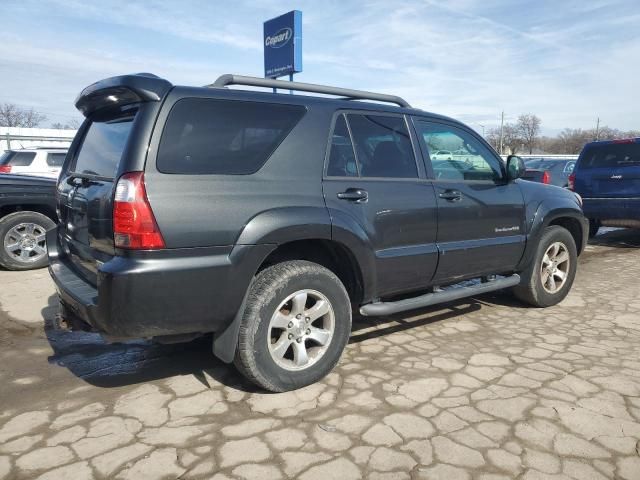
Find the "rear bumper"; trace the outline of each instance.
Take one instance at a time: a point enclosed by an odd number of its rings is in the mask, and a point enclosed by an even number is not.
[[[116,337],[133,338],[222,331],[233,319],[242,302],[245,292],[262,260],[273,249],[272,245],[251,245],[187,249],[171,249],[153,252],[138,252],[135,257],[117,256],[99,266],[96,286],[89,283],[76,273],[74,266],[60,249],[56,229],[47,233],[49,257],[49,271],[53,279],[61,301],[68,311],[100,332]]]
[[[604,222],[611,220],[617,221],[616,223],[620,223],[619,221],[630,220],[630,224],[637,223],[640,218],[640,197],[618,198],[583,198],[583,210],[586,217]]]

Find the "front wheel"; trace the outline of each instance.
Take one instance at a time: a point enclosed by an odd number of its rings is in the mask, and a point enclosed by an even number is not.
[[[535,257],[527,269],[521,273],[522,280],[520,285],[514,288],[514,294],[523,301],[537,307],[546,307],[554,305],[562,301],[568,294],[574,281],[577,268],[577,251],[573,237],[567,230],[559,226],[552,226],[546,228],[539,242]]]
[[[317,264],[305,261],[288,261],[267,268],[258,274],[250,289],[240,329],[235,361],[237,367],[249,380],[270,391],[279,392],[296,389],[316,382],[329,373],[337,363],[350,335],[351,327],[351,305],[346,289],[336,275],[329,270]]]

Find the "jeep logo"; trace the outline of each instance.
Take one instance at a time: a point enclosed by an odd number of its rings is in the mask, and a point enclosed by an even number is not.
[[[265,39],[265,46],[273,48],[280,48],[286,45],[292,36],[292,32],[291,28],[285,27],[275,33],[275,34],[267,36]]]
[[[624,178],[621,176],[623,175],[613,175],[609,178],[613,179],[617,179],[616,180]]]

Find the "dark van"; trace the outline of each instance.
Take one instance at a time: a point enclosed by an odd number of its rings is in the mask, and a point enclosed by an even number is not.
[[[574,172],[570,179],[569,187],[582,196],[584,214],[590,221],[590,235],[594,236],[601,226],[640,228],[640,138],[594,142],[586,144],[580,155]]]

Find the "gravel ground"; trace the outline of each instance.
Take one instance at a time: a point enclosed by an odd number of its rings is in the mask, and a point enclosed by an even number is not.
[[[231,368],[211,356],[207,337],[187,344],[162,346],[140,341],[110,346],[97,335],[63,332],[51,327],[57,304],[47,272],[0,272],[0,479],[170,478],[259,479],[471,479],[640,479],[640,232],[610,231],[598,237],[582,258],[573,293],[560,305],[544,310],[526,308],[507,295],[489,295],[377,321],[356,320],[350,343],[336,369],[323,382],[295,392],[265,395],[246,382]]]

